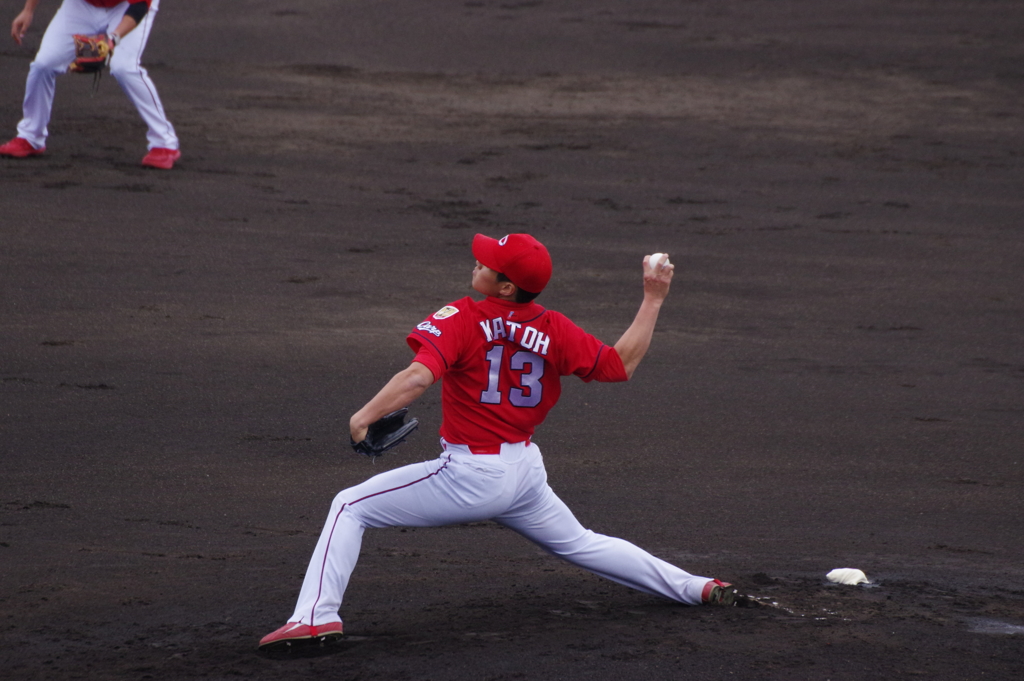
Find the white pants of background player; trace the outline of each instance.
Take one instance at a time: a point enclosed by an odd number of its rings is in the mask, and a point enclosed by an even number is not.
[[[123,2],[111,8],[98,8],[82,0],[64,0],[45,32],[35,59],[30,66],[23,107],[23,118],[19,123],[17,136],[25,139],[37,148],[45,147],[57,76],[66,72],[75,57],[73,34],[92,34],[112,31],[120,22],[129,3]],[[154,0],[148,12],[137,27],[125,37],[115,49],[109,65],[110,71],[139,112],[148,127],[148,149],[156,147],[178,149],[179,142],[172,125],[167,119],[156,89],[140,61],[159,6],[158,0]]]
[[[294,614],[288,621],[319,625],[339,621],[338,610],[358,558],[364,529],[397,526],[428,527],[491,519],[521,534],[549,552],[598,575],[649,594],[657,595],[692,605],[700,604],[702,591],[711,578],[695,576],[653,556],[627,541],[594,533],[584,528],[549,486],[540,450],[535,444],[503,444],[499,455],[474,455],[464,446],[447,444],[441,458],[388,471],[337,494],[306,573]]]

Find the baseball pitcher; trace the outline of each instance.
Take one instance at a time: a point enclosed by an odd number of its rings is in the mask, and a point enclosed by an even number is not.
[[[472,274],[472,287],[484,300],[465,297],[442,307],[415,326],[406,339],[415,356],[409,366],[395,375],[349,422],[354,449],[373,456],[403,440],[416,426],[416,420],[405,422],[405,409],[437,381],[442,382],[442,420],[439,458],[384,472],[336,495],[308,567],[294,612],[285,625],[261,639],[260,649],[271,650],[334,639],[344,634],[339,612],[366,528],[402,526],[423,527],[491,520],[511,528],[550,553],[615,582],[685,604],[733,605],[737,594],[732,585],[706,577],[695,576],[652,555],[624,540],[599,534],[585,528],[549,486],[540,449],[532,437],[560,396],[562,377],[572,375],[586,381],[628,381],[649,348],[659,311],[668,293],[675,267],[662,254],[643,258],[644,299],[634,321],[614,346],[606,345],[562,315],[533,302],[552,276],[552,263],[546,248],[529,234],[512,234],[497,240],[477,234],[471,247],[477,262]]]

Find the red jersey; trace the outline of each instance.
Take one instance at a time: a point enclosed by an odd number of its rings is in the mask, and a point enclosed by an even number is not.
[[[418,325],[407,337],[408,344],[417,353],[415,359],[429,368],[436,379],[442,379],[442,400],[443,420],[440,432],[447,442],[476,446],[487,446],[527,440],[557,401],[561,392],[561,376],[575,375],[586,381],[626,381],[627,377],[621,360],[615,350],[584,331],[563,315],[534,303],[520,304],[489,297],[479,302],[467,297],[443,307]]]
[[[86,0],[87,3],[97,7],[106,8],[114,7],[125,0]],[[133,4],[144,3],[148,6],[150,6],[152,0],[128,0],[128,4]]]

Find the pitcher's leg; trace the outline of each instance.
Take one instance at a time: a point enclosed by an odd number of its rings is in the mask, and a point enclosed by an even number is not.
[[[361,484],[343,491],[336,496],[309,565],[291,622],[317,625],[338,620],[338,612],[352,572],[357,561],[363,532],[367,527],[428,527],[488,519],[506,510],[512,494],[505,483],[504,468],[498,461],[476,462],[447,454],[438,459],[402,467],[377,475]]]
[[[336,497],[308,566],[293,615],[288,621],[316,625],[337,621],[339,609],[351,575],[358,559],[364,527],[352,513],[345,513],[345,502],[341,493]]]
[[[693,575],[652,555],[627,541],[595,533],[583,527],[568,508],[546,485],[538,500],[526,507],[502,516],[497,521],[515,530],[551,553],[603,577],[645,593],[661,596],[690,605],[702,604],[702,592],[711,578]]]

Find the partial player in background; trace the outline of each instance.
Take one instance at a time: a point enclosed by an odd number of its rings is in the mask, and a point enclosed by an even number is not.
[[[643,262],[644,299],[633,322],[613,347],[606,345],[561,314],[532,302],[551,278],[552,264],[547,249],[529,234],[512,234],[498,240],[477,234],[471,247],[477,262],[472,274],[472,288],[485,297],[480,302],[468,296],[445,306],[417,325],[406,339],[416,356],[409,366],[394,376],[349,422],[354,449],[372,457],[397,444],[416,427],[416,420],[404,423],[405,409],[439,379],[442,383],[441,453],[439,458],[387,471],[337,494],[309,564],[294,611],[287,624],[261,639],[260,649],[272,650],[342,637],[339,608],[358,558],[364,529],[400,526],[424,527],[492,520],[521,534],[550,553],[617,583],[686,604],[733,605],[737,590],[725,582],[691,574],[652,555],[625,540],[598,534],[585,528],[549,486],[540,448],[531,441],[535,430],[560,397],[562,376],[573,375],[585,381],[628,381],[648,350],[661,305],[668,293],[674,269],[666,254],[649,255]]]
[[[40,155],[45,152],[57,76],[68,71],[76,56],[75,35],[108,34],[112,48],[109,63],[110,70],[147,125],[148,152],[142,160],[142,166],[169,170],[180,157],[179,142],[173,127],[167,118],[155,87],[141,63],[141,57],[147,43],[160,0],[64,0],[45,32],[27,78],[22,120],[18,125],[16,137],[0,147],[0,156],[23,158]],[[24,8],[12,22],[11,34],[17,44],[21,45],[23,37],[32,23],[39,0],[26,0]]]

